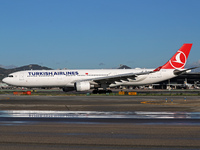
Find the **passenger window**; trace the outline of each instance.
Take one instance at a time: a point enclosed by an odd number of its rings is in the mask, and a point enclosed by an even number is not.
[[[9,75],[8,77],[13,77],[13,75]]]

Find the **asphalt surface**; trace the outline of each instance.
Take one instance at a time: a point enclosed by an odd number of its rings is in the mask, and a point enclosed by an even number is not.
[[[122,149],[155,150],[155,149],[164,150],[189,150],[187,149],[196,150],[200,149],[200,122],[198,118],[188,118],[188,113],[195,113],[200,112],[200,96],[166,96],[168,97],[162,96],[26,96],[0,95],[0,106],[1,110],[0,119],[0,146],[1,150],[6,149],[31,149],[53,149],[79,149],[83,150],[94,149],[107,149],[111,150]],[[23,116],[19,114],[25,110],[29,112],[35,111],[48,113],[50,111],[82,113],[87,111],[92,112],[128,113],[145,112],[151,115],[154,114],[161,114],[164,112],[171,113],[176,117],[170,118],[142,118],[109,118],[99,118],[57,117],[50,115],[47,118],[42,115],[42,117]],[[8,110],[15,111],[15,115],[6,114]],[[177,117],[178,115],[182,117]]]
[[[23,96],[5,95],[0,95],[0,106],[1,110],[56,110],[61,111],[65,110],[72,111],[155,111],[159,112],[164,111],[169,111],[176,112],[174,111],[195,112],[200,112],[200,96],[161,96],[29,96],[21,95]]]
[[[126,149],[130,150],[134,149],[139,150],[177,150],[181,149],[186,150],[196,150],[200,149],[200,134],[199,136],[200,126],[177,126],[172,125],[168,126],[162,125],[145,125],[123,124],[71,124],[49,123],[40,123],[42,124],[7,126],[1,126],[0,131],[1,134],[0,139],[0,149],[11,149],[30,150],[37,149],[41,150],[45,149],[52,150],[57,149],[81,150],[98,149],[114,150],[118,149],[122,150]]]

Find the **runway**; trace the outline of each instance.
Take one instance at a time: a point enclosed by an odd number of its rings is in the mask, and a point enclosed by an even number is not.
[[[186,97],[180,96],[171,97],[157,96],[145,97],[139,96],[24,96],[0,95],[0,143],[1,149],[68,149],[77,149],[83,150],[94,149],[107,149],[111,150],[122,149],[155,150],[153,149],[166,150],[172,150],[187,149],[195,150],[200,149],[200,110],[200,100],[198,96],[190,96]]]
[[[16,96],[9,94],[7,95],[0,95],[0,104],[1,110],[36,110],[69,111],[103,111],[130,112],[137,111],[150,112],[200,112],[200,96],[186,96],[188,97],[182,96],[24,96]]]

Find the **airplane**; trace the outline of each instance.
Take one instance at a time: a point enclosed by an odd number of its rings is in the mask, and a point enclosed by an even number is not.
[[[190,69],[184,69],[185,65],[191,49],[192,45],[191,43],[185,43],[173,56],[169,61],[162,66],[155,69],[138,69],[140,68],[134,69],[100,69],[78,70],[79,69],[71,70],[33,70],[21,71],[15,72],[10,74],[2,80],[3,82],[13,86],[34,88],[37,87],[43,88],[52,87],[58,87],[62,88],[64,92],[73,91],[73,90],[80,91],[86,91],[92,89],[98,93],[99,90],[102,89],[107,92],[111,92],[108,88],[125,85],[126,86],[135,86],[146,85],[170,79],[175,77],[186,72],[190,72],[192,68],[194,69],[198,67],[188,68]]]
[[[186,77],[183,85],[184,88],[193,89],[199,89],[199,86],[197,84],[198,81],[194,82],[194,84],[191,84],[187,82],[187,78]]]

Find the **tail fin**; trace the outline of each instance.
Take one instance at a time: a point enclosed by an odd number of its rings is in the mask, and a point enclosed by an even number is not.
[[[193,44],[188,43],[187,44],[183,44],[183,45],[175,54],[168,62],[161,67],[158,67],[157,70],[155,69],[156,71],[162,69],[184,69],[185,65],[191,49],[192,45]]]

